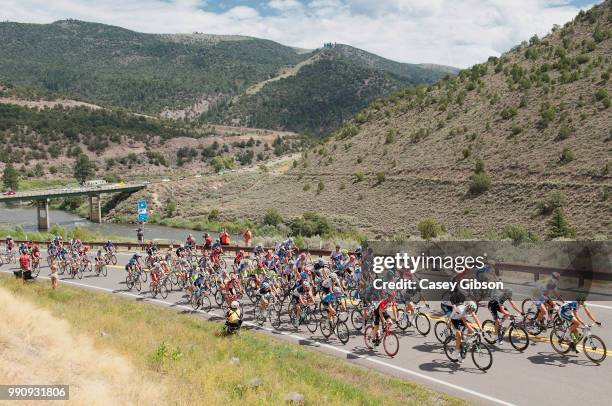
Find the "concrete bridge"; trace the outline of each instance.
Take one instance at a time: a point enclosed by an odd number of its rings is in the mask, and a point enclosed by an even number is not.
[[[134,192],[146,188],[146,183],[128,183],[126,184],[107,184],[91,186],[87,186],[66,187],[59,189],[35,190],[24,192],[18,192],[12,195],[0,195],[0,203],[8,203],[30,201],[36,202],[37,206],[38,230],[49,230],[49,199],[82,196],[89,196],[90,215],[89,218],[92,222],[100,223],[102,218],[101,213],[101,194],[110,193],[115,193]]]

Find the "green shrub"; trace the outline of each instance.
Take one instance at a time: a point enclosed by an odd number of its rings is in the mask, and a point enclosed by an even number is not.
[[[328,234],[333,230],[328,219],[321,215],[313,212],[305,212],[302,216],[292,220],[288,224],[291,231],[292,235],[300,235],[306,237],[311,237],[317,235],[322,236]]]
[[[422,238],[426,240],[430,240],[437,237],[441,235],[445,228],[435,220],[431,218],[427,218],[422,220],[417,224],[417,228],[420,233]]]
[[[511,131],[513,135],[517,135],[521,133],[523,131],[522,127],[515,123],[514,123],[511,128]]]
[[[318,183],[317,190],[317,194],[321,193],[324,189],[324,185],[323,181],[319,181]]]
[[[569,147],[565,147],[562,152],[560,158],[560,162],[565,164],[571,162],[576,159],[574,151]]]
[[[355,178],[355,183],[360,182],[364,180],[364,174],[362,172],[358,172],[354,174]]]
[[[572,128],[565,125],[562,125],[559,131],[557,139],[560,140],[564,140],[566,139],[572,134],[573,130]]]
[[[463,159],[467,159],[470,156],[471,152],[471,148],[469,147],[467,147],[462,150],[463,158]]]
[[[562,192],[554,191],[549,194],[546,199],[537,203],[538,212],[542,215],[548,215],[552,213],[554,209],[562,207],[566,204],[566,199]]]
[[[500,114],[503,119],[507,120],[517,115],[517,109],[514,107],[509,107],[507,106],[503,108]]]
[[[308,183],[304,185],[303,190],[304,191],[309,191],[310,189],[310,183],[309,185]]]
[[[477,195],[483,193],[489,189],[491,182],[490,174],[482,172],[484,173],[477,173],[471,176],[470,181],[469,188],[469,192],[474,195]]]
[[[475,166],[475,173],[477,174],[486,172],[485,171],[485,165],[484,161],[480,158],[479,157],[476,161]]]
[[[279,211],[275,208],[271,208],[266,211],[266,212],[263,219],[263,224],[265,225],[276,226],[283,223],[283,219],[282,216]]]
[[[379,172],[376,174],[377,184],[381,184],[386,181],[386,176],[384,172]]]
[[[608,97],[608,93],[607,90],[602,88],[602,89],[597,90],[596,94],[595,92],[595,97],[597,101],[601,101]]]
[[[523,226],[519,225],[511,225],[513,224],[505,226],[502,232],[502,238],[506,238],[510,239],[515,242],[521,242],[530,241],[534,240],[534,236],[526,230]]]
[[[212,209],[211,209],[208,215],[208,220],[211,221],[219,221],[220,219],[220,212],[218,209],[214,208]]]
[[[391,129],[387,132],[385,140],[385,144],[390,144],[394,142],[397,131],[393,129]]]

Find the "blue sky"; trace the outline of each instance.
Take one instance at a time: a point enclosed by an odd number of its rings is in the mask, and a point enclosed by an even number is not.
[[[534,34],[542,36],[549,32],[554,24],[561,25],[570,20],[583,8],[588,8],[602,0],[302,0],[41,0],[0,0],[0,20],[39,23],[49,23],[60,19],[71,18],[120,26],[141,32],[158,33],[188,33],[195,32],[243,35],[269,39],[288,45],[308,49],[319,48],[326,42],[346,43],[400,62],[445,64],[464,68],[506,51]]]

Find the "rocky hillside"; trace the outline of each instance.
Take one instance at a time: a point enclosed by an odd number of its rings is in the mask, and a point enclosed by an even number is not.
[[[566,220],[580,239],[612,235],[611,167],[612,117],[610,105],[612,62],[612,1],[608,0],[540,39],[535,36],[500,57],[495,57],[431,86],[422,86],[400,92],[391,97],[374,102],[315,149],[303,154],[302,158],[285,174],[249,174],[250,178],[228,176],[224,181],[215,181],[214,190],[203,184],[201,207],[219,207],[224,217],[260,219],[268,207],[277,207],[286,219],[312,210],[367,231],[372,236],[417,235],[417,223],[429,217],[442,224],[447,232],[459,237],[514,237],[518,234],[532,238],[547,238],[561,235],[552,231],[552,222]],[[217,194],[232,204],[220,204]],[[567,228],[560,234],[570,236],[572,231]]]
[[[204,118],[219,124],[243,125],[279,130],[294,130],[318,134],[337,128],[344,121],[377,97],[390,94],[405,86],[420,83],[433,83],[449,72],[447,67],[423,66],[397,63],[357,50],[324,49],[306,53],[271,41],[248,37],[195,34],[173,35],[140,33],[117,27],[74,20],[63,20],[50,24],[0,23],[2,50],[0,54],[0,82],[65,94],[71,98],[94,103],[105,107],[118,106],[135,112],[157,115],[165,118],[193,120],[210,111]],[[292,78],[265,85],[255,100],[251,95],[243,97],[248,89],[281,75],[314,56],[321,57],[319,64]],[[242,102],[233,108],[232,101],[238,99]],[[328,112],[330,106],[336,108]]]

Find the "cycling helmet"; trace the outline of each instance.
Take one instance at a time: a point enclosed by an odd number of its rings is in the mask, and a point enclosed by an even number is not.
[[[335,281],[338,279],[338,275],[335,273],[331,273],[330,276],[331,279]]]
[[[300,256],[300,258],[305,259],[306,257],[306,253],[301,253]]]
[[[560,274],[559,272],[553,272],[552,274],[552,278],[556,280],[559,280],[561,275]]]
[[[339,287],[337,286],[335,286],[333,290],[334,293],[340,293],[341,291]]]
[[[339,252],[340,248],[341,248],[339,244],[338,243],[335,247],[337,252],[338,250]]]
[[[305,280],[306,279],[308,279],[308,274],[307,272],[303,272],[299,275],[301,275],[301,278]]]
[[[231,308],[234,309],[238,309],[239,307],[239,302],[237,301],[232,301],[230,305]]]
[[[474,311],[478,310],[477,309],[477,306],[475,302],[473,301],[467,301],[465,304],[467,309]]]
[[[111,244],[112,243],[111,240],[107,240],[107,244]]]
[[[231,276],[231,280],[234,281],[238,280],[238,276],[236,274],[232,274]]]
[[[359,246],[354,250],[356,251],[354,251],[356,255],[357,255],[361,254],[362,250],[362,248],[363,247]]]
[[[266,289],[270,287],[270,284],[267,282],[263,282],[262,284],[262,288]]]
[[[310,287],[310,283],[309,281],[305,281],[304,280],[303,285],[305,288],[309,288]]]
[[[579,302],[585,302],[586,300],[586,294],[584,293],[578,293],[576,296],[576,301]]]

